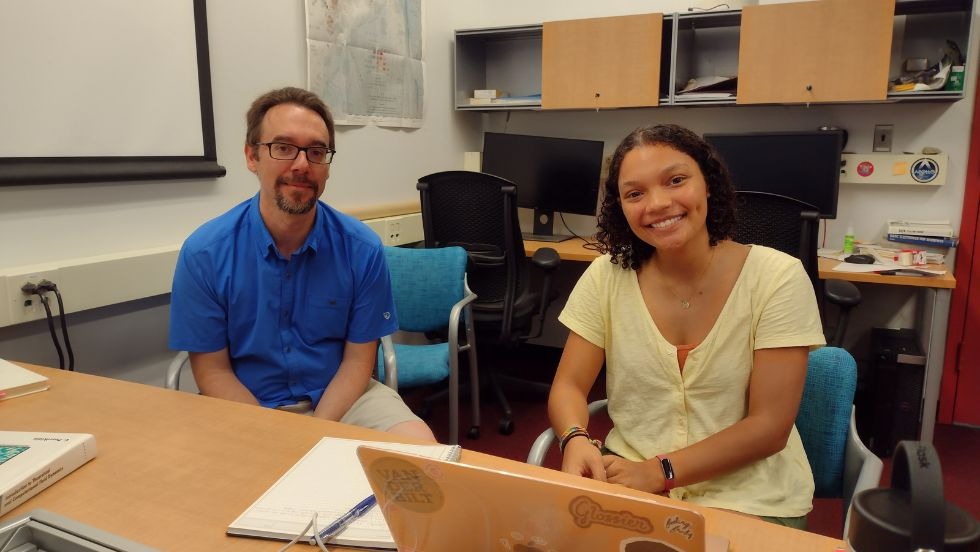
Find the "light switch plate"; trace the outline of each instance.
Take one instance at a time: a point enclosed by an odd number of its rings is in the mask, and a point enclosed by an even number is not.
[[[889,124],[881,124],[879,125],[875,125],[874,133],[873,152],[892,152],[892,141],[893,125]]]

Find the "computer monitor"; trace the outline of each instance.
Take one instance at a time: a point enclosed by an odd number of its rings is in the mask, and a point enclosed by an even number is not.
[[[553,212],[595,215],[596,211],[604,143],[600,141],[486,132],[484,136],[482,171],[507,179],[517,186],[518,206],[534,209],[534,230],[532,234],[525,233],[525,238],[545,241],[562,241],[571,237],[554,234]]]
[[[841,151],[843,147],[843,131],[837,130],[820,131],[774,132],[759,132],[732,134],[705,134],[703,138],[716,149],[730,170],[737,190],[768,192],[793,198],[815,206],[821,218],[834,219],[837,215],[838,193],[841,165]]]

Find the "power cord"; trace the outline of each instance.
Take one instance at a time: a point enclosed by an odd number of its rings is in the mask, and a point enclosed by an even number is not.
[[[65,310],[63,300],[57,285],[53,282],[46,280],[42,280],[38,285],[38,289],[42,291],[50,291],[54,293],[56,297],[59,309],[59,314],[61,329],[65,347],[68,357],[68,371],[74,371],[74,363],[75,363],[73,351],[69,338]]]
[[[27,283],[21,288],[24,293],[38,296],[45,310],[48,324],[49,330],[59,358],[59,368],[65,370],[65,361],[64,354],[56,333],[53,317],[45,292],[40,290],[38,286],[32,283]]]
[[[710,11],[720,7],[723,7],[727,9],[731,9],[729,5],[722,3],[724,4],[719,4],[709,8],[693,7],[688,7],[686,11],[692,12],[696,10],[705,11]]]
[[[600,244],[593,242],[588,239],[581,236],[572,231],[564,219],[563,213],[559,211],[558,214],[561,221],[566,231],[574,237],[580,239],[584,242],[583,246],[585,249],[598,251],[600,248]]]

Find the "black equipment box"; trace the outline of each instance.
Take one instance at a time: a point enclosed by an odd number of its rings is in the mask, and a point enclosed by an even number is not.
[[[919,434],[926,360],[917,331],[910,329],[871,328],[871,363],[865,374],[859,374],[858,388],[855,399],[859,434],[871,450],[880,457],[890,457],[897,443],[902,440],[917,440]]]

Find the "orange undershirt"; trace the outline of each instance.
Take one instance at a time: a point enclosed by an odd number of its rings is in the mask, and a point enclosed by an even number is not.
[[[677,357],[681,373],[683,371],[684,367],[688,354],[691,350],[697,346],[697,344],[690,345],[676,345],[677,353]]]

